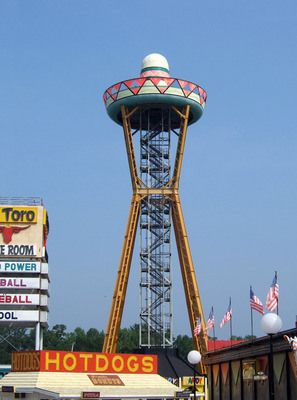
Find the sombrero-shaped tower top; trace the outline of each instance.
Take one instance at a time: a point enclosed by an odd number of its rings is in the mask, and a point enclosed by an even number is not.
[[[189,124],[196,122],[202,115],[207,97],[205,90],[197,84],[184,80],[170,77],[169,70],[169,66],[166,58],[160,54],[155,53],[147,55],[143,60],[140,77],[123,81],[109,87],[105,92],[103,96],[108,115],[116,122],[122,125],[121,110],[122,105],[132,108],[139,106],[151,107],[155,112],[159,109],[167,107],[173,106],[181,110],[186,105],[190,105]],[[137,128],[140,122],[135,120],[135,126],[131,126]],[[175,122],[173,119],[172,123],[174,128]]]

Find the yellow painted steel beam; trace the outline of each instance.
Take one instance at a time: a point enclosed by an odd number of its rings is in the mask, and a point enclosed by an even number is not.
[[[205,320],[203,312],[202,305],[197,283],[195,271],[190,249],[189,242],[183,216],[179,195],[176,194],[172,196],[172,216],[180,264],[186,299],[191,329],[195,348],[203,354],[207,353],[207,345],[208,339]],[[199,317],[201,320],[201,325],[202,329],[200,335],[195,336],[193,332]],[[206,373],[205,366],[201,363],[201,372]]]
[[[175,193],[178,193],[177,189],[173,188],[168,188],[165,187],[161,188],[138,188],[136,189],[136,193],[140,196],[145,197],[151,195],[159,195],[170,196]]]
[[[123,127],[127,153],[130,172],[133,190],[133,193],[125,236],[119,265],[116,282],[114,290],[107,329],[105,335],[103,346],[103,352],[110,353],[115,353],[117,345],[121,322],[124,305],[130,270],[138,221],[140,208],[141,196],[138,195],[137,190],[141,185],[141,181],[138,175],[132,136],[130,117],[137,111],[137,107],[130,111],[125,106],[121,106],[121,110],[123,123]]]
[[[170,187],[174,186],[174,187],[178,188],[179,184],[181,170],[183,158],[185,144],[188,124],[190,107],[189,105],[188,105],[183,108],[183,112],[182,113],[174,107],[173,108],[176,113],[181,117],[181,124],[179,132],[179,137],[176,151],[176,155],[174,169],[172,178],[166,186]]]
[[[128,108],[127,110],[123,104],[121,108],[122,117],[124,133],[126,147],[127,153],[130,172],[133,190],[134,190],[142,183],[138,175],[137,165],[136,162],[134,149],[132,136],[130,120],[130,116],[133,115],[137,108],[133,109],[129,114]]]
[[[133,114],[140,108],[138,107],[134,107],[133,109],[126,114],[127,119],[130,119]],[[124,107],[123,105],[122,107]]]
[[[130,209],[123,246],[114,291],[108,325],[104,340],[103,348],[103,352],[110,353],[115,353],[118,340],[121,322],[125,299],[129,276],[132,258],[137,227],[139,216],[140,204],[140,200],[137,195],[133,194]]]

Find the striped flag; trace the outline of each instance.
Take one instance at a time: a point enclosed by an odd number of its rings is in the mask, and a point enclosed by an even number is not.
[[[264,315],[264,307],[262,303],[259,298],[255,295],[252,289],[252,286],[250,286],[250,305],[251,309],[252,309],[259,312],[260,314]]]
[[[215,324],[214,313],[213,307],[212,307],[208,318],[207,325],[207,329],[211,329],[213,328]]]
[[[195,327],[193,331],[194,335],[194,336],[198,336],[200,334],[201,330],[201,321],[200,316],[198,319],[197,317],[197,322]]]
[[[231,321],[232,317],[232,310],[231,303],[231,299],[230,297],[229,305],[227,310],[220,324],[220,328],[222,328],[227,322]]]
[[[279,285],[277,281],[277,272],[275,272],[275,275],[271,285],[268,292],[266,300],[266,307],[270,312],[274,311],[277,307],[278,306],[279,292]]]

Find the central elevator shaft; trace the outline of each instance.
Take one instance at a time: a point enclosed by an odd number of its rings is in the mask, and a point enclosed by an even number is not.
[[[173,346],[172,321],[172,306],[171,253],[171,207],[169,199],[159,194],[152,194],[141,200],[140,215],[140,297],[141,301],[140,310],[140,326],[139,343],[140,347],[149,347],[153,346],[164,347],[169,347]],[[170,179],[170,145],[171,135],[170,122],[171,112],[170,108],[162,108],[157,123],[151,114],[151,108],[140,107],[140,120],[146,123],[140,123],[140,177],[145,186],[151,188],[161,188],[168,184]]]

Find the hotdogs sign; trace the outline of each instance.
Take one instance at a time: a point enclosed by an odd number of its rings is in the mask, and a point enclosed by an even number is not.
[[[79,352],[53,351],[49,350],[38,351],[16,352],[12,354],[12,372],[29,372],[36,371],[53,372],[106,373],[139,374],[157,374],[157,356],[153,355],[127,354],[113,354],[101,353]]]
[[[43,227],[46,217],[46,212],[44,208],[40,206],[33,207],[11,206],[2,206],[0,209],[0,256],[11,257],[25,256],[30,257],[43,257],[44,250],[43,247],[44,243],[43,238],[44,234]]]

